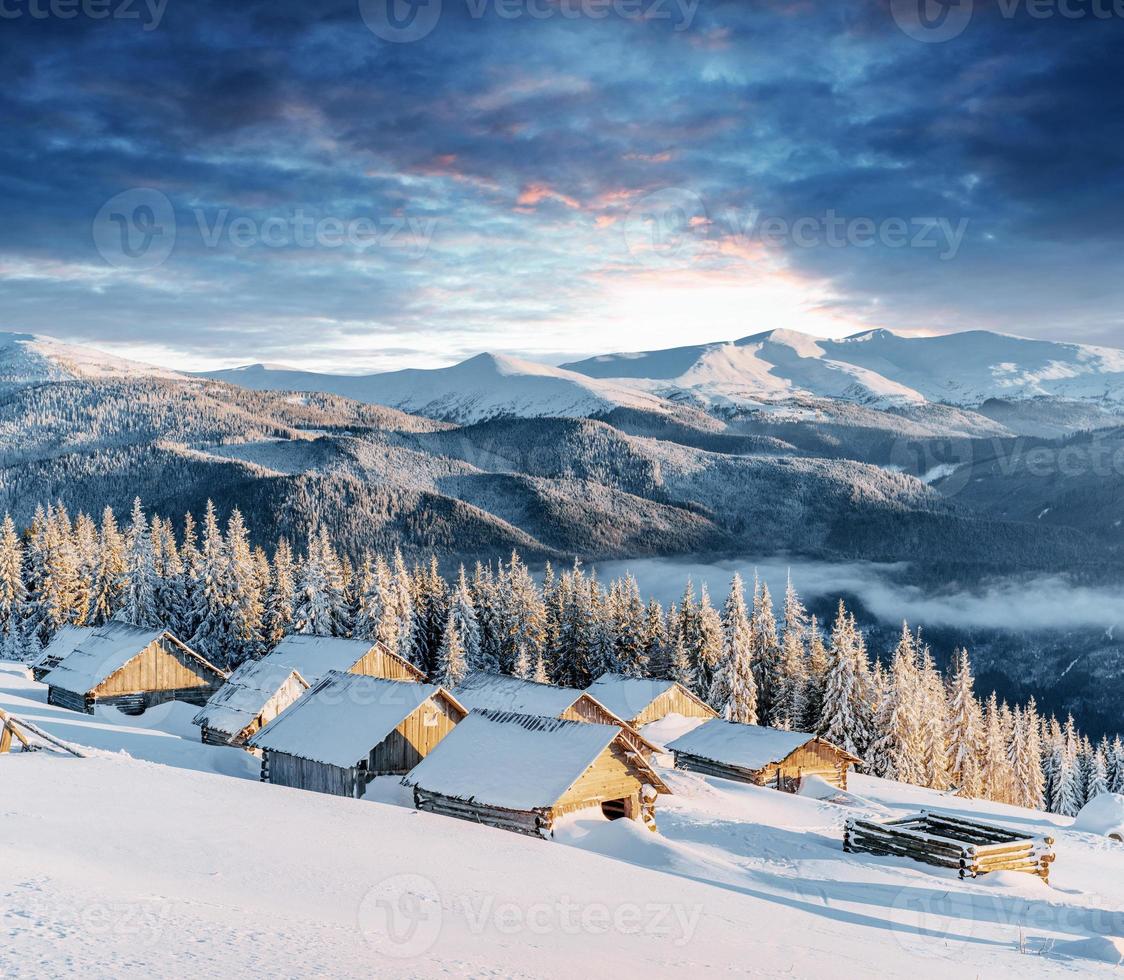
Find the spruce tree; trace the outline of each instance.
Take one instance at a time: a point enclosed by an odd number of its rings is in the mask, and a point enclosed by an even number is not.
[[[460,638],[455,618],[450,614],[447,619],[439,647],[437,658],[436,683],[448,689],[456,688],[462,683],[468,671],[465,655],[465,650]]]

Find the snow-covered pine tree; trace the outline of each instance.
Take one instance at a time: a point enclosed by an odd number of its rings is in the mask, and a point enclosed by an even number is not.
[[[949,747],[947,737],[949,729],[948,708],[945,689],[941,676],[936,667],[930,650],[926,646],[921,649],[918,689],[919,719],[923,752],[924,786],[942,791],[947,790],[951,784]],[[1002,744],[1004,753],[1006,749],[1006,738]]]
[[[855,633],[853,621],[840,601],[829,650],[821,720],[817,730],[827,740],[851,753],[858,755],[867,738],[859,708],[860,695],[856,673],[859,641]]]
[[[467,667],[471,671],[494,670],[498,668],[498,664],[488,664],[483,660],[479,625],[464,566],[460,565],[457,582],[449,598],[449,616],[456,626],[464,650]]]
[[[805,703],[802,730],[812,732],[817,731],[823,714],[823,697],[826,681],[829,658],[817,618],[814,614],[810,619],[807,634],[807,682],[805,690]]]
[[[722,659],[723,645],[723,630],[721,618],[717,610],[712,606],[707,586],[703,584],[701,590],[699,603],[693,615],[693,629],[690,634],[695,645],[690,651],[693,656],[699,677],[699,684],[708,684],[708,689]]]
[[[777,700],[773,714],[773,723],[779,726],[799,730],[805,720],[809,683],[806,642],[806,634],[808,627],[807,613],[794,588],[789,574],[786,588],[784,606],[784,624],[781,646]]]
[[[948,748],[949,776],[961,797],[975,798],[982,794],[983,781],[979,766],[979,754],[982,735],[982,714],[974,693],[974,681],[967,649],[962,649],[954,655],[953,674],[948,693],[947,707],[948,723],[945,737]],[[1025,748],[1025,736],[1022,741]]]
[[[157,603],[157,570],[151,532],[139,497],[135,497],[125,538],[126,544],[126,578],[122,607],[119,616],[122,620],[137,626],[154,628],[161,625]]]
[[[534,683],[545,684],[550,683],[550,676],[543,653],[541,649],[535,663],[535,667],[531,679]]]
[[[447,618],[437,656],[436,683],[448,689],[456,688],[464,679],[468,671],[464,649],[454,616],[450,613]]]
[[[1112,761],[1109,788],[1111,793],[1124,794],[1124,744],[1119,735],[1114,738],[1111,757]]]
[[[437,669],[437,658],[449,612],[449,596],[446,584],[440,573],[436,556],[431,555],[428,564],[415,566],[412,573],[413,597],[417,626],[415,645],[422,669],[431,677]]]
[[[513,676],[522,680],[530,680],[533,670],[532,663],[525,647],[521,646],[517,649],[511,672]]]
[[[753,633],[745,602],[743,582],[739,574],[735,573],[724,607],[722,619],[723,642],[721,658],[718,669],[714,672],[708,699],[710,704],[724,719],[744,724],[757,724],[757,693],[753,665]]]
[[[780,721],[781,677],[782,666],[781,649],[771,595],[767,584],[758,580],[755,584],[751,622],[753,653],[753,668],[757,691],[758,714],[768,724],[774,724]]]
[[[396,547],[391,564],[393,586],[391,591],[396,628],[397,647],[392,649],[405,659],[419,667],[423,667],[421,653],[417,644],[419,626],[413,599],[413,589],[410,575],[400,549]]]
[[[916,643],[908,625],[904,622],[900,639],[892,655],[890,668],[883,676],[883,688],[873,727],[874,735],[867,758],[872,774],[885,778],[915,783],[923,782],[923,747],[921,735],[917,691],[919,681]]]
[[[23,547],[10,516],[6,513],[0,526],[0,659],[22,662],[31,659],[38,651],[38,646],[32,641],[32,632],[27,601],[28,597],[23,577]]]
[[[1041,810],[1044,806],[1044,778],[1042,766],[1043,750],[1041,733],[1042,723],[1038,713],[1035,699],[1031,696],[1023,712],[1024,728],[1026,743],[1025,751],[1021,754],[1018,768],[1015,773],[1017,790],[1023,806]]]
[[[184,518],[184,528],[179,553],[182,566],[182,579],[183,601],[179,617],[181,632],[176,636],[192,636],[198,628],[199,622],[197,615],[200,604],[200,595],[202,587],[202,557],[198,547],[196,522],[192,514],[187,512]]]
[[[1086,739],[1085,752],[1085,769],[1084,802],[1087,803],[1098,796],[1108,791],[1108,777],[1106,753],[1108,746],[1106,740],[1097,745],[1092,745]]]
[[[271,650],[293,630],[296,586],[294,561],[290,544],[285,537],[281,537],[275,547],[269,586],[266,594],[263,623],[263,639],[266,650]]]
[[[1062,731],[1060,759],[1058,761],[1058,782],[1054,803],[1056,808],[1054,812],[1069,816],[1076,816],[1083,804],[1083,790],[1079,768],[1079,741],[1073,717],[1069,715]]]
[[[646,606],[642,643],[647,662],[648,676],[659,678],[668,678],[670,674],[671,662],[666,623],[662,606],[654,597]]]
[[[223,665],[227,653],[230,628],[227,574],[228,570],[225,541],[221,532],[213,502],[208,499],[204,515],[196,612],[197,628],[188,645],[214,663]]]
[[[649,668],[649,657],[646,645],[646,612],[635,577],[630,572],[623,581],[615,582],[609,592],[608,614],[614,635],[616,670],[625,676],[636,678],[647,676]]]
[[[266,651],[262,640],[264,604],[256,563],[250,546],[248,533],[240,510],[235,506],[228,520],[225,547],[227,566],[225,574],[226,585],[228,634],[224,651],[226,666],[233,668],[246,659],[260,659]]]

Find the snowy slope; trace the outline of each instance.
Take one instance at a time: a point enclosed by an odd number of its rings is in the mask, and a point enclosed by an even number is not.
[[[601,379],[626,379],[664,397],[686,392],[706,404],[749,403],[796,396],[838,398],[877,405],[916,404],[931,400],[972,407],[994,398],[1015,400],[1042,397],[1079,401],[1103,401],[1124,409],[1124,350],[1030,340],[981,330],[930,337],[904,337],[885,330],[870,331],[837,341],[815,338],[792,331],[776,330],[735,341],[659,351],[606,355],[564,365],[565,369]]]
[[[592,378],[539,363],[499,355],[481,354],[456,365],[432,370],[413,369],[363,376],[331,375],[272,369],[262,365],[208,373],[208,377],[256,389],[325,391],[434,418],[468,424],[500,416],[537,417],[589,417],[622,407],[659,412],[671,411],[660,399],[632,385]]]
[[[182,376],[174,372],[139,362],[116,357],[88,347],[67,344],[49,337],[27,334],[0,332],[0,391],[42,383],[83,379],[101,379],[151,377],[175,378]]]
[[[377,779],[369,799],[354,801],[259,784],[253,758],[238,749],[203,746],[182,728],[176,711],[153,711],[123,724],[46,707],[42,689],[14,665],[0,665],[0,705],[59,735],[104,749],[85,761],[47,753],[0,756],[0,975],[11,977],[85,977],[377,976],[628,977],[724,976],[845,978],[1060,977],[1114,975],[1124,928],[1124,845],[1066,829],[1070,820],[999,805],[959,800],[891,782],[855,777],[847,807],[686,773],[666,772],[675,795],[660,797],[657,835],[627,821],[572,816],[552,844],[412,810],[396,779]],[[842,853],[840,829],[847,814],[897,815],[923,806],[965,813],[1057,838],[1052,888],[1026,875],[995,875],[973,883],[899,859]]]

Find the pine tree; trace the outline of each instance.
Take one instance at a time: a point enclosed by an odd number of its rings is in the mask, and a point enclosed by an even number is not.
[[[982,719],[980,709],[974,693],[974,683],[967,649],[962,649],[955,655],[953,676],[948,695],[948,711],[949,721],[945,737],[949,750],[949,775],[960,796],[972,798],[979,797],[983,790],[983,779],[979,767],[979,744],[981,736]]]
[[[227,612],[226,617],[228,634],[224,644],[225,663],[233,668],[246,659],[259,659],[265,652],[262,634],[264,611],[264,599],[258,574],[258,567],[249,543],[249,538],[240,509],[234,508],[228,520],[225,548],[227,567],[225,571]]]
[[[463,564],[459,570],[457,583],[449,599],[449,614],[451,621],[455,624],[464,650],[466,662],[470,671],[486,670],[497,665],[489,665],[484,663],[481,652],[481,642],[479,624]]]
[[[855,634],[853,621],[840,600],[836,621],[833,628],[823,700],[823,710],[819,725],[819,731],[825,739],[849,752],[858,755],[861,747],[867,740],[858,706],[861,695],[858,689],[857,666],[859,641]]]
[[[907,624],[903,623],[900,639],[892,655],[890,670],[884,675],[880,700],[874,723],[875,734],[868,757],[871,772],[876,776],[912,783],[921,783],[924,777],[923,748],[920,726],[917,691],[919,682],[916,642]]]
[[[753,654],[753,667],[757,690],[758,712],[767,724],[774,725],[782,721],[783,707],[781,703],[782,689],[782,657],[776,621],[770,592],[767,584],[757,581],[755,585],[751,623]]]
[[[757,692],[753,666],[753,637],[744,597],[744,586],[740,575],[735,573],[725,605],[722,619],[723,641],[720,665],[714,673],[709,694],[709,703],[724,719],[744,724],[757,724]]]
[[[38,652],[38,645],[33,642],[27,592],[23,578],[23,548],[10,515],[6,514],[0,526],[0,659],[21,662],[31,660]]]
[[[188,645],[214,663],[223,664],[229,648],[228,637],[230,632],[227,575],[228,569],[225,542],[219,526],[216,512],[212,501],[207,500],[204,516],[202,544],[199,561],[199,580],[197,584],[195,618],[199,624]]]
[[[1121,740],[1120,736],[1116,736],[1112,745],[1112,758],[1109,788],[1110,792],[1117,794],[1124,794],[1124,744]]]
[[[707,692],[722,659],[723,645],[723,629],[720,615],[712,606],[707,586],[702,586],[699,604],[693,615],[693,629],[690,634],[694,646],[687,646],[695,662],[700,684],[708,685]]]
[[[670,677],[671,661],[666,622],[662,607],[657,600],[651,599],[646,608],[642,644],[647,661],[649,677],[666,678]]]
[[[446,622],[437,657],[436,683],[448,689],[456,688],[462,683],[468,671],[465,656],[465,650],[460,638],[456,622],[451,612]]]
[[[154,628],[161,625],[157,607],[156,564],[152,538],[140,498],[135,497],[129,526],[126,533],[126,576],[123,601],[120,618],[133,625]]]
[[[1069,715],[1065,724],[1060,745],[1060,758],[1058,762],[1058,780],[1056,792],[1054,812],[1069,816],[1076,816],[1081,808],[1083,792],[1080,783],[1078,738],[1073,717]]]
[[[263,643],[268,652],[293,630],[296,588],[294,563],[291,547],[287,539],[282,536],[275,547],[269,586],[266,594],[263,621]]]
[[[807,635],[808,639],[807,652],[807,680],[805,691],[804,717],[802,727],[804,731],[817,732],[823,713],[823,700],[829,660],[828,654],[818,622],[817,617],[813,615],[810,620]]]
[[[629,573],[623,582],[616,582],[610,590],[608,612],[615,639],[615,650],[616,672],[628,677],[640,678],[648,675],[649,657],[646,641],[646,612],[636,579]]]

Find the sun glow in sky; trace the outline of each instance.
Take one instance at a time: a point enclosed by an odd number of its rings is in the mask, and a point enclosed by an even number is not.
[[[1093,23],[996,17],[979,6],[962,37],[932,45],[899,29],[885,0],[834,5],[704,2],[681,24],[654,19],[471,16],[463,3],[448,0],[423,36],[388,40],[363,19],[353,0],[198,3],[168,5],[156,25],[119,20],[5,21],[0,48],[19,84],[0,91],[6,145],[0,156],[0,329],[42,333],[181,368],[202,369],[263,361],[346,373],[448,364],[487,349],[556,362],[595,353],[731,339],[779,327],[831,338],[874,327],[927,333],[976,328],[1115,346],[1124,344],[1124,278],[1118,274],[1124,212],[1123,18]],[[800,240],[795,228],[824,228],[834,215],[857,233],[849,241]],[[931,220],[957,230],[954,249],[947,236],[917,234]],[[764,245],[770,221],[787,230]]]

